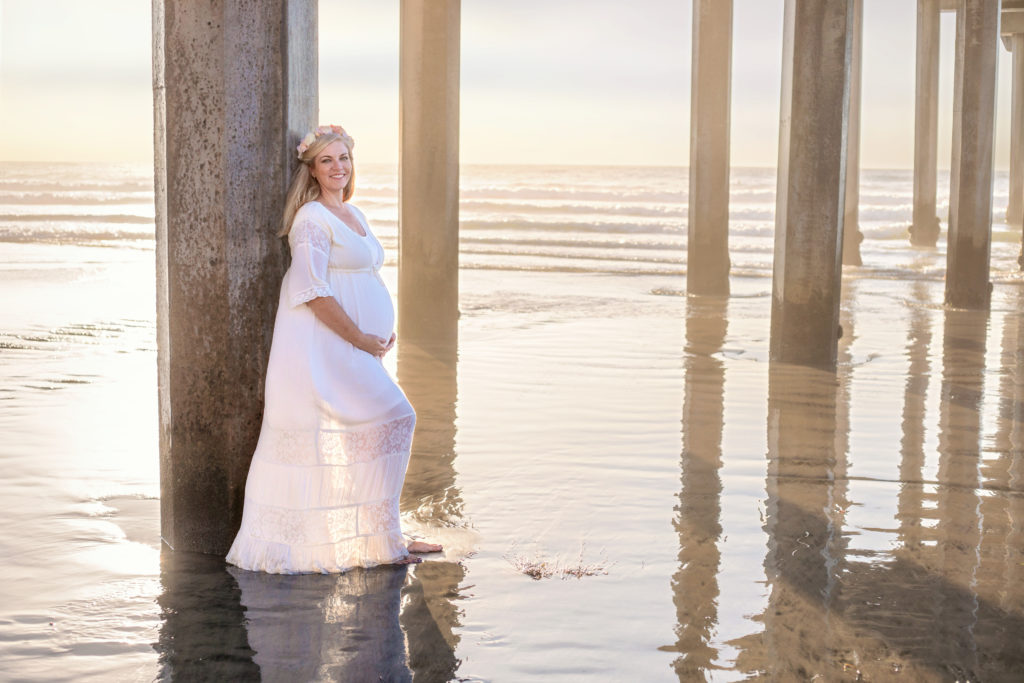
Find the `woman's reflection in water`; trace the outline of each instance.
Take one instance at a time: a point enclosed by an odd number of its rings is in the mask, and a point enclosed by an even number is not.
[[[249,643],[264,681],[410,681],[412,676],[407,663],[405,638],[399,622],[402,589],[408,577],[408,566],[386,566],[369,569],[358,568],[342,574],[276,575],[228,568],[241,590],[241,602],[245,610]]]

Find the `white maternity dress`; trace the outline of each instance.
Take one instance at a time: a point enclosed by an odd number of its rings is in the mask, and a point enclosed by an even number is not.
[[[408,555],[399,520],[399,497],[407,467],[415,419],[413,408],[379,359],[355,347],[322,324],[305,302],[318,297],[333,296],[361,331],[389,340],[394,328],[394,308],[379,272],[385,255],[361,211],[350,205],[367,235],[359,235],[318,202],[310,202],[299,208],[288,236],[293,260],[283,280],[267,374],[262,428],[247,478],[242,524],[226,560],[240,568],[274,573],[335,572],[393,562]]]

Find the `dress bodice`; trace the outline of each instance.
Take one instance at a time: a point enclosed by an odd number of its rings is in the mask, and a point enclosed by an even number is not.
[[[328,267],[332,270],[355,272],[366,271],[379,271],[383,264],[384,254],[382,246],[373,234],[360,209],[350,205],[351,210],[365,232],[365,236],[359,234],[353,230],[321,203],[315,201],[311,203],[322,216],[326,224],[331,229],[331,245],[328,263]]]

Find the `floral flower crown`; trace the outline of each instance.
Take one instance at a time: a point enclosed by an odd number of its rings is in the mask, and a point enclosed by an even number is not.
[[[341,126],[333,125],[321,126],[306,134],[297,147],[297,157],[301,159],[306,150],[314,143],[316,139],[322,135],[329,134],[337,134],[341,136],[347,147],[351,150],[354,144],[353,139],[345,131]]]

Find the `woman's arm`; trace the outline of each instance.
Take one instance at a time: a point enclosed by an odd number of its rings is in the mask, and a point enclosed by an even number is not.
[[[331,330],[357,348],[377,357],[382,357],[391,346],[388,340],[362,332],[333,296],[315,298],[306,302],[317,318]]]

